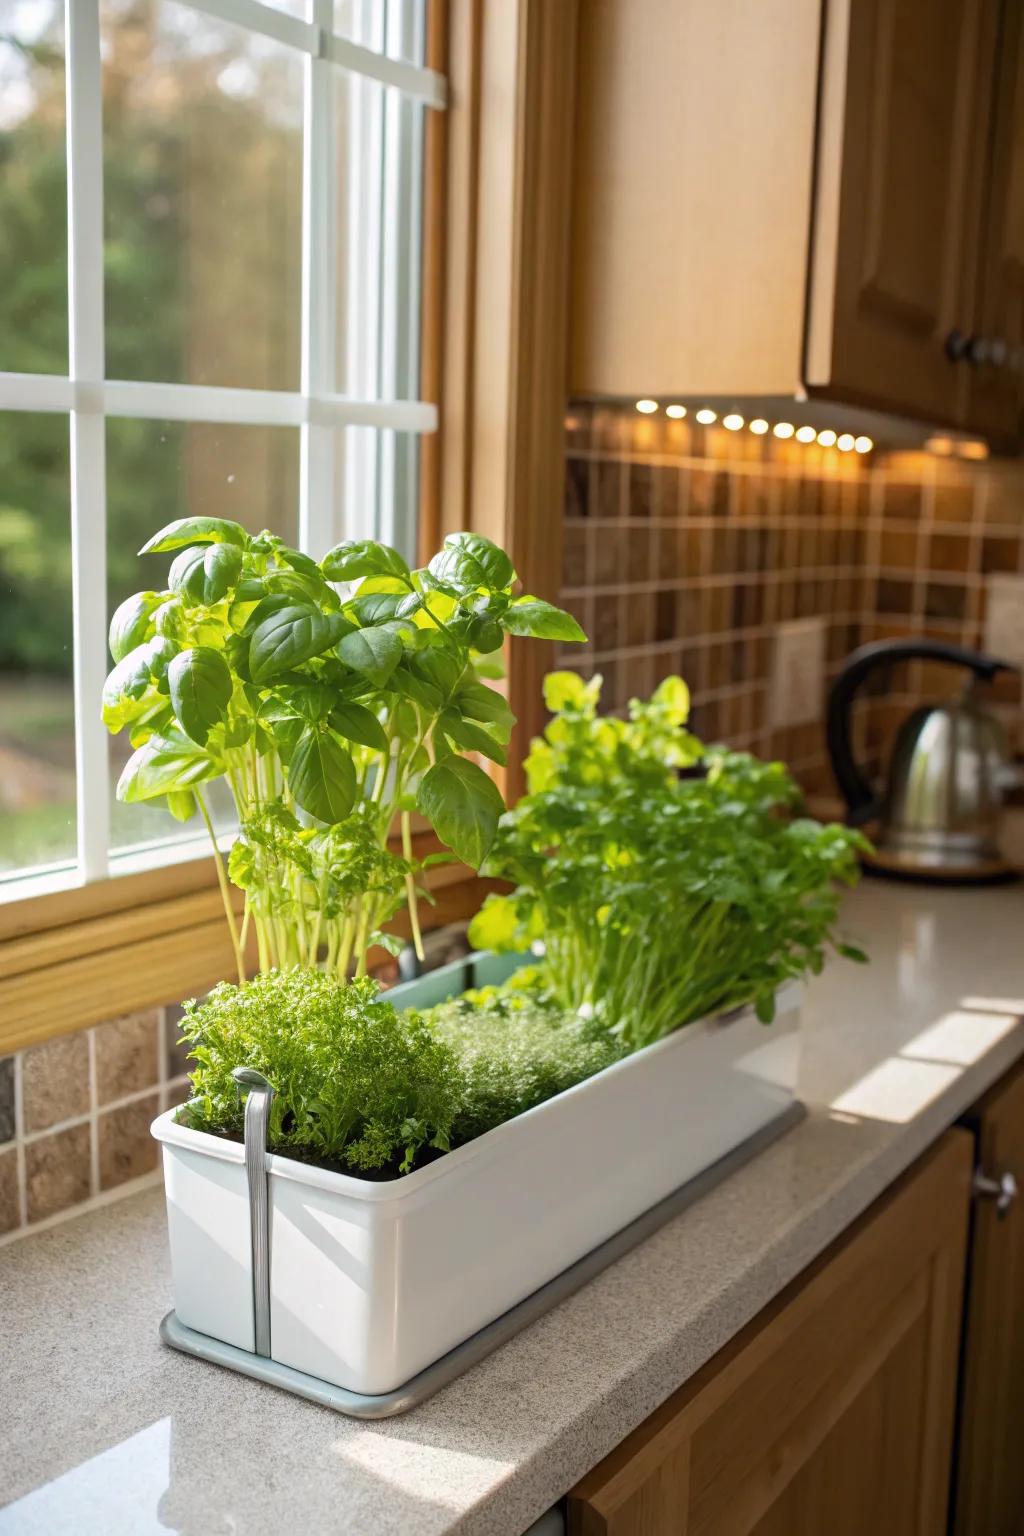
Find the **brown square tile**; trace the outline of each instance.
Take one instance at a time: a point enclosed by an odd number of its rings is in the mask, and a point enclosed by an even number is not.
[[[618,644],[620,598],[606,596],[595,599],[593,606],[592,638],[595,651],[603,653],[617,648]]]
[[[927,617],[950,620],[962,620],[966,615],[966,590],[964,586],[954,583],[928,582],[925,591],[924,612]]]
[[[920,516],[922,505],[922,487],[919,483],[893,482],[884,486],[884,511],[886,518],[916,518]]]
[[[928,543],[926,564],[929,569],[937,571],[966,574],[969,568],[970,540],[966,535],[932,533]]]
[[[595,515],[603,519],[618,518],[624,515],[625,463],[615,460],[607,460],[596,463],[596,500]]]
[[[631,582],[645,581],[649,579],[651,572],[652,537],[650,529],[645,526],[637,526],[629,529],[626,535],[626,546],[624,551],[620,548],[620,556],[625,553],[625,574],[620,570],[616,580],[627,579]]]
[[[567,521],[585,519],[591,512],[590,496],[591,474],[591,462],[584,458],[569,456],[566,461],[566,481],[565,514]]]
[[[643,463],[632,463],[629,467],[628,510],[631,517],[651,517],[655,511],[655,491],[656,487],[654,466]]]
[[[0,1059],[0,1144],[13,1140],[15,1133],[14,1056],[8,1056]]]
[[[42,1220],[86,1200],[91,1192],[90,1165],[90,1126],[83,1123],[29,1143],[25,1150],[27,1200],[27,1214],[30,1223]]]
[[[649,644],[654,637],[654,608],[651,595],[648,591],[627,597],[625,601],[625,630],[623,642],[626,646],[633,647]]]
[[[101,1114],[98,1120],[100,1188],[106,1190],[143,1175],[158,1166],[158,1148],[150,1133],[150,1126],[159,1111],[159,1097],[155,1094],[144,1099]]]
[[[983,499],[985,522],[990,525],[1017,526],[1024,522],[1024,493],[1019,470],[1006,470],[989,466],[986,475],[986,483]]]
[[[701,595],[699,589],[692,587],[686,587],[676,591],[675,596],[676,607],[674,632],[682,638],[687,639],[701,632]]]
[[[652,514],[659,517],[676,517],[679,511],[680,491],[680,471],[676,465],[660,465],[653,468],[653,491]]]
[[[880,563],[885,567],[909,570],[915,569],[917,561],[918,543],[918,534],[916,530],[903,527],[888,527],[883,529],[880,542]]]
[[[984,574],[997,573],[1016,573],[1020,568],[1021,545],[1019,539],[1014,537],[985,537],[982,542],[981,569]]]
[[[22,1072],[24,1127],[27,1132],[37,1131],[87,1112],[89,1108],[89,1080],[87,1035],[84,1030],[74,1034],[59,1037],[25,1050],[22,1060]]]
[[[597,586],[614,584],[623,579],[624,553],[618,531],[607,529],[590,529],[591,547],[593,578]]]
[[[969,482],[937,483],[934,494],[934,518],[939,521],[967,524],[971,522],[973,509],[973,485]]]
[[[155,1085],[159,1077],[159,1010],[152,1009],[123,1017],[95,1027],[94,1036],[96,1067],[97,1103],[102,1105]]]
[[[563,584],[569,588],[584,587],[587,582],[587,530],[584,526],[574,523],[567,523],[564,529],[563,548]]]
[[[0,1235],[10,1232],[20,1225],[20,1204],[18,1194],[16,1151],[12,1148],[0,1155]]]
[[[879,579],[877,589],[877,608],[879,612],[890,614],[909,614],[913,611],[914,585],[911,581],[884,576]]]
[[[658,591],[654,596],[653,638],[658,642],[666,642],[676,635],[676,603],[677,593],[672,589]]]

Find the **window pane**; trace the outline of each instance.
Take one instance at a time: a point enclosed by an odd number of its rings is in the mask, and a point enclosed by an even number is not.
[[[137,557],[137,551],[160,527],[184,515],[209,515],[231,518],[255,533],[267,528],[294,545],[298,536],[299,429],[121,420],[107,422],[108,552],[108,605],[110,614],[124,598],[139,590],[164,590],[173,553]],[[190,836],[202,829],[198,823],[181,827],[157,806],[125,805],[111,800],[111,847],[116,849],[148,842]],[[131,748],[126,735],[111,739],[111,795]],[[218,791],[210,795],[219,825],[230,826],[230,801]]]
[[[302,59],[297,52],[168,0],[103,0],[107,377],[275,389],[298,389],[300,377],[302,130]]]
[[[417,64],[423,63],[425,27],[425,0],[335,0],[334,12],[336,33],[350,41],[394,58]]]
[[[424,106],[370,79],[339,70],[334,81],[339,161],[342,168],[338,199],[336,363],[339,392],[360,398],[397,399],[418,397],[423,116]]]
[[[0,370],[65,374],[68,368],[67,303],[67,221],[65,141],[63,7],[59,0],[0,0]]]
[[[75,860],[76,836],[69,487],[69,427],[66,417],[21,412],[0,414],[0,874]]]

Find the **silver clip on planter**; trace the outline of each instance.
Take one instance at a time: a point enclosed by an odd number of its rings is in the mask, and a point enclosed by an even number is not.
[[[239,1067],[233,1070],[232,1076],[239,1088],[247,1090],[244,1121],[245,1162],[249,1203],[252,1261],[253,1307],[255,1354],[268,1360],[271,1356],[269,1192],[266,1167],[267,1137],[274,1088],[263,1075],[253,1068]]]

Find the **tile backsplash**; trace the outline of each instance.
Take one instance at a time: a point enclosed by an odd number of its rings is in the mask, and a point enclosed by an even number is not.
[[[824,695],[808,720],[782,727],[771,716],[769,684],[776,627],[787,620],[819,618],[825,626],[828,679],[857,645],[875,639],[923,635],[977,647],[983,638],[986,583],[993,574],[1024,573],[1024,464],[963,462],[921,452],[874,452],[865,456],[638,413],[631,408],[573,402],[567,416],[567,459],[562,600],[589,634],[589,646],[567,651],[558,663],[604,676],[603,704],[619,711],[671,671],[683,674],[693,691],[693,728],[700,736],[787,760],[809,790],[827,793],[832,786],[824,739]],[[856,710],[860,752],[870,766],[878,766],[898,721],[922,698],[949,696],[958,681],[949,669],[915,661],[876,675]],[[1021,745],[1020,678],[1002,677],[992,695],[1018,750]]]
[[[149,1134],[150,1123],[164,1109],[184,1101],[188,1094],[183,1050],[177,1043],[178,1008],[143,1011],[26,1048],[0,1060],[0,1241],[35,1225],[61,1217],[79,1207],[158,1179],[158,1147]]]

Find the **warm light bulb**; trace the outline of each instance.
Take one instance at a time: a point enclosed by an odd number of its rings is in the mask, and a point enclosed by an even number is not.
[[[817,434],[815,429],[809,425],[802,425],[796,431],[796,437],[799,442],[806,444],[814,442]]]
[[[769,425],[767,421],[762,418],[753,419],[749,424],[750,431],[756,435],[763,435],[768,432]]]
[[[722,418],[722,423],[723,427],[730,431],[739,431],[744,425],[744,419],[739,413],[731,413]]]
[[[855,445],[855,437],[850,433],[843,433],[837,438],[836,445],[838,450],[844,453],[852,451]]]
[[[983,460],[988,458],[989,453],[988,444],[981,440],[970,440],[962,442],[959,446],[959,453],[962,458],[972,460]]]
[[[671,404],[666,407],[666,414],[669,418],[676,419],[684,419],[687,414],[686,406],[679,404]]]
[[[940,456],[950,456],[953,452],[954,446],[951,438],[943,436],[933,436],[926,440],[925,447],[930,453]]]
[[[865,454],[871,451],[874,445],[873,440],[868,436],[864,435],[860,435],[855,438],[854,447],[855,451],[860,454]]]
[[[817,433],[817,443],[823,447],[831,447],[836,443],[837,435],[832,429],[825,429]]]
[[[641,399],[636,402],[636,410],[643,414],[651,414],[657,412],[659,403],[651,399]]]
[[[792,423],[786,422],[780,422],[775,425],[773,431],[775,436],[780,439],[788,439],[794,436],[795,429]]]
[[[716,413],[708,408],[702,408],[696,412],[696,421],[703,425],[711,425],[717,420]]]

